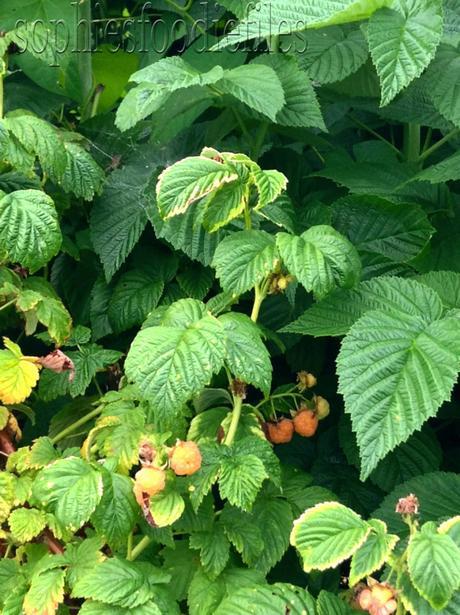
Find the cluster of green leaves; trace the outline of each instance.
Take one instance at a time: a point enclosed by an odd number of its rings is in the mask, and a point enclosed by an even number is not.
[[[274,0],[253,6],[243,0],[180,3],[168,0],[143,7],[133,0],[105,3],[20,0],[0,9],[0,327],[5,336],[0,363],[0,609],[7,615],[87,614],[285,615],[352,615],[364,584],[388,581],[399,613],[454,615],[460,608],[458,417],[456,382],[460,368],[460,213],[458,207],[460,108],[458,103],[460,11],[454,0]],[[301,410],[315,414],[319,391],[327,396],[332,410],[313,437],[294,436],[292,419]],[[189,475],[175,474],[170,456],[178,439],[198,444],[201,467]],[[135,473],[151,464],[165,477],[164,487],[153,495],[138,491]],[[394,512],[397,501],[411,493],[418,497],[419,513],[408,518]],[[290,431],[287,444],[272,446],[270,431],[280,418]],[[95,18],[91,40],[78,20]],[[108,23],[124,24],[117,34],[103,28]],[[60,32],[55,21],[63,18],[68,29]]]

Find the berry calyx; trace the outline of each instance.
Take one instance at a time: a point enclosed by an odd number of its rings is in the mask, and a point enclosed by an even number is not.
[[[314,400],[315,402],[315,409],[318,419],[321,420],[325,418],[329,415],[330,411],[330,406],[328,401],[324,398],[320,396],[315,396]]]
[[[314,411],[309,409],[302,409],[294,416],[293,421],[295,431],[300,435],[304,437],[312,437],[316,432],[318,425],[318,417]]]
[[[284,418],[277,422],[268,422],[267,425],[268,440],[274,444],[279,444],[286,443],[290,442],[293,436],[294,430],[294,426],[292,420]]]
[[[172,468],[176,475],[185,476],[193,474],[200,469],[202,461],[202,457],[199,449],[195,442],[191,441],[178,441],[170,453],[170,467]]]
[[[146,466],[138,471],[135,475],[135,486],[134,488],[135,492],[145,493],[151,496],[161,492],[165,487],[166,480],[165,473],[162,469]]]

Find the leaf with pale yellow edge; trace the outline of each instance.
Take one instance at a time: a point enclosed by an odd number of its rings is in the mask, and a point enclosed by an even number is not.
[[[0,350],[0,401],[6,404],[10,404],[21,403],[27,398],[38,381],[40,365],[38,363],[38,358],[23,355],[19,346],[4,336],[3,340],[5,349]]]

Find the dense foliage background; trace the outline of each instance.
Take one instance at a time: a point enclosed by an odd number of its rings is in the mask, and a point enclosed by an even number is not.
[[[162,615],[289,614],[345,615],[361,609],[372,614],[453,615],[460,611],[460,424],[456,383],[460,364],[460,9],[456,0],[275,0],[254,5],[246,0],[192,1],[115,1],[0,0],[0,325],[5,344],[0,356],[0,604],[5,615],[58,613]]]

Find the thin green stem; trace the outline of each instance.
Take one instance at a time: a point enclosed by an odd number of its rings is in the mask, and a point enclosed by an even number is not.
[[[102,390],[97,380],[97,377],[95,376],[94,375],[93,382],[98,392],[101,397],[104,395]]]
[[[101,96],[105,89],[103,85],[102,84],[98,84],[95,89],[94,91],[90,112],[90,118],[96,117],[97,113],[99,104]]]
[[[422,148],[422,153],[425,152],[428,148],[431,142],[432,134],[432,128],[430,127],[428,127],[426,132],[424,142]]]
[[[13,299],[4,304],[0,307],[0,311],[6,309],[15,303],[16,299]]]
[[[245,226],[246,230],[250,230],[252,227],[251,212],[248,204],[246,204],[244,210],[244,214]]]
[[[262,291],[260,286],[256,284],[255,290],[255,294],[253,306],[251,314],[251,319],[254,323],[257,321],[262,303],[265,298],[265,296]]]
[[[6,548],[5,553],[3,557],[3,559],[8,559],[12,549],[12,545],[13,544],[9,543]]]
[[[420,125],[413,123],[407,123],[404,127],[404,151],[405,159],[409,162],[418,162],[420,159],[420,148],[421,138]]]
[[[78,38],[77,42],[78,54],[77,64],[82,93],[81,96],[82,104],[81,116],[82,120],[88,119],[91,109],[91,96],[93,89],[93,76],[92,65],[91,42],[91,0],[81,0],[78,4],[78,17],[84,27],[78,27]]]
[[[229,446],[233,443],[237,430],[241,414],[242,406],[242,398],[238,396],[234,396],[234,403],[231,420],[228,432],[225,438],[224,444]]]
[[[127,559],[129,561],[133,561],[149,546],[151,542],[151,538],[147,536],[144,536],[135,547],[132,548],[130,555]]]
[[[384,137],[374,130],[353,116],[349,115],[349,119],[355,124],[359,127],[365,130],[383,142],[391,148],[398,156],[402,156],[400,150]]]
[[[267,43],[269,48],[270,53],[274,53],[275,54],[279,52],[279,49],[280,39],[279,35],[272,35],[267,39]]]
[[[80,427],[101,414],[102,410],[102,407],[98,407],[92,411],[73,423],[64,429],[51,439],[51,443],[55,444],[62,440],[70,435]]]
[[[455,128],[448,133],[442,138],[430,147],[420,154],[418,160],[419,162],[423,161],[443,145],[460,132],[460,128]]]
[[[130,561],[132,560],[133,542],[133,532],[131,531],[128,536],[127,543],[127,554],[126,558],[129,562]]]
[[[253,140],[240,114],[236,108],[232,106],[232,111],[243,134],[249,142],[250,144]]]

